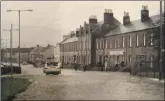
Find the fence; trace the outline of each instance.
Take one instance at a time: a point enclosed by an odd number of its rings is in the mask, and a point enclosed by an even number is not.
[[[142,76],[154,78],[162,78],[163,76],[163,71],[160,70],[159,63],[158,61],[145,61],[141,62],[136,62],[136,67],[135,65],[137,73],[136,74],[140,76]]]
[[[1,75],[10,74],[12,73],[17,74],[21,74],[21,67],[15,66],[10,67],[12,66],[4,66],[2,67],[1,68]],[[13,69],[13,70],[12,71],[12,69]]]

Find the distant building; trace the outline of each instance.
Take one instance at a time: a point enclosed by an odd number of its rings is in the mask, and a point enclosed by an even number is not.
[[[54,56],[54,51],[55,47],[53,45],[49,45],[49,43],[47,46],[43,48],[42,53],[44,62],[45,61],[54,61],[55,57]]]
[[[49,44],[45,47],[44,47],[37,45],[38,46],[34,48],[30,53],[30,60],[33,61],[38,60],[36,59],[43,61],[54,61],[54,48],[56,48],[52,45],[49,45]]]
[[[44,59],[42,52],[44,48],[42,46],[36,45],[38,46],[34,48],[30,53],[30,61],[34,61],[33,62],[37,59],[42,60]]]
[[[30,59],[30,51],[34,48],[20,48],[20,50],[17,48],[12,48],[12,61],[18,63],[19,61],[19,50],[20,52],[20,62],[22,63],[24,61],[29,61]],[[4,62],[6,62],[10,61],[10,48],[8,48],[4,50]]]

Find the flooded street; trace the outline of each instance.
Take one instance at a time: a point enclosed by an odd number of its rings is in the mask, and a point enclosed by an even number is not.
[[[130,76],[129,73],[111,72],[88,71],[87,72],[70,70],[64,69],[61,75],[38,75],[28,76],[33,83],[32,83],[26,91],[16,96],[15,100],[163,100],[164,98],[164,83],[162,82],[156,81],[146,78],[138,77],[134,76]]]

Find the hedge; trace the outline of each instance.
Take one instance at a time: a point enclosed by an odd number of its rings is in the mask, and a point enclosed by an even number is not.
[[[1,67],[1,75],[10,74],[11,74],[11,67],[9,66],[3,66],[5,67]],[[14,66],[12,67],[13,69],[13,73],[16,74],[21,74],[21,67]]]
[[[4,101],[12,101],[12,100],[15,96],[17,94],[22,92],[26,90],[27,88],[31,83],[29,80],[24,78],[25,79],[21,78],[17,78],[7,77],[2,77],[1,80],[1,100]]]

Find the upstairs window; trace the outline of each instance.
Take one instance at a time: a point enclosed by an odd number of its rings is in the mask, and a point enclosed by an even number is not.
[[[143,37],[144,46],[146,46],[146,34],[144,32]]]
[[[124,36],[122,36],[122,47],[124,47]]]
[[[96,41],[96,47],[98,50],[99,47],[99,43],[97,39]]]
[[[152,47],[153,43],[153,33],[151,33],[151,37],[150,42],[151,42],[150,44]]]
[[[129,39],[129,47],[132,47],[132,36],[130,34]]]
[[[115,40],[115,48],[117,48],[117,40]]]
[[[106,48],[105,47],[104,39],[102,39],[102,49]]]
[[[107,50],[107,40],[105,40],[105,47]]]
[[[136,38],[136,46],[139,46],[139,37],[137,33]]]
[[[100,50],[102,47],[102,41],[100,39],[99,43],[100,41]]]

